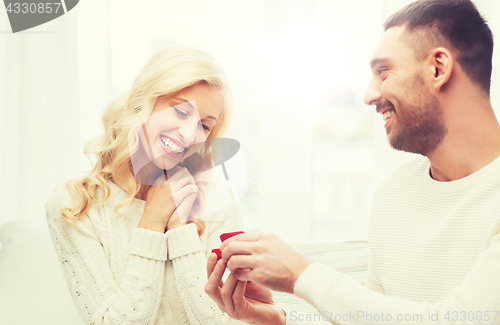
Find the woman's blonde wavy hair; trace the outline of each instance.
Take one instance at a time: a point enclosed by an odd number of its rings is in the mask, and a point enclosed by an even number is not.
[[[159,51],[150,58],[143,68],[129,91],[122,95],[106,107],[102,119],[105,130],[104,134],[92,140],[85,146],[84,154],[95,154],[97,160],[89,175],[68,181],[65,185],[71,196],[73,206],[61,208],[63,219],[69,221],[72,225],[76,225],[76,221],[85,215],[93,202],[103,203],[110,198],[111,188],[107,183],[109,179],[129,194],[126,200],[116,206],[113,211],[121,215],[120,208],[131,202],[138,193],[141,186],[135,179],[132,167],[131,154],[139,149],[139,142],[137,138],[134,144],[129,144],[129,132],[133,126],[151,115],[156,102],[163,96],[171,96],[187,87],[203,82],[220,89],[224,98],[224,107],[216,125],[210,132],[209,139],[219,136],[224,132],[228,124],[232,107],[230,92],[224,72],[211,56],[200,50],[188,47],[170,47]],[[199,189],[188,223],[192,222],[197,225],[199,236],[203,233],[206,224],[200,219],[191,217],[196,215],[202,208],[208,183],[208,179],[198,175],[192,175]],[[200,168],[200,154],[196,153],[182,161],[181,165],[191,171],[194,168]]]

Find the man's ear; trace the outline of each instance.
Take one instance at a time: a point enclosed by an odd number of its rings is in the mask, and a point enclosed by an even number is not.
[[[441,91],[443,86],[448,82],[452,74],[454,66],[454,59],[450,51],[445,48],[440,47],[433,50],[432,51],[428,58],[430,71],[433,75],[433,86],[436,91],[437,92]]]

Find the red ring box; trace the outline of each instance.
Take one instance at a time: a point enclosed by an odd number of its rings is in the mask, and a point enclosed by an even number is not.
[[[223,233],[220,237],[221,241],[223,242],[229,238],[230,238],[238,234],[244,233],[244,231],[239,231],[235,232]],[[218,260],[222,258],[221,252],[219,248],[214,248],[216,249],[212,249],[212,253],[215,253],[218,257],[217,261]]]
[[[212,249],[212,253],[215,253],[216,254],[218,258],[216,259],[218,260],[222,258],[221,252],[219,248],[214,248],[216,249]]]
[[[221,241],[223,242],[228,239],[238,234],[241,234],[245,232],[243,231],[236,231],[238,232],[234,232],[224,233],[221,235],[220,236]]]

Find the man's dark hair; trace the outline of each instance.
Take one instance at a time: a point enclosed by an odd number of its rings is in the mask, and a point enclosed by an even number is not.
[[[389,17],[383,25],[385,30],[395,26],[406,26],[406,34],[402,39],[416,50],[417,58],[421,60],[427,57],[432,49],[441,46],[448,48],[455,56],[459,64],[472,81],[478,83],[489,95],[490,91],[492,64],[493,40],[492,32],[474,4],[469,0],[419,0],[408,5]]]

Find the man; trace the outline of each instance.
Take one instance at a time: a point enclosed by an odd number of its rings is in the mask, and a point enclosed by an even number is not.
[[[373,201],[368,233],[370,245],[368,273],[365,288],[345,275],[309,259],[275,236],[268,234],[240,234],[224,242],[221,247],[222,259],[214,268],[215,260],[211,257],[207,265],[209,277],[205,290],[230,317],[257,324],[285,324],[284,312],[270,301],[268,289],[292,293],[312,304],[326,319],[335,324],[500,324],[500,126],[495,117],[489,98],[493,42],[491,31],[470,0],[422,0],[409,5],[390,17],[384,24],[385,32],[371,60],[373,77],[365,97],[365,104],[376,105],[376,111],[382,114],[390,144],[396,149],[423,155],[415,160],[402,166],[378,188]],[[226,282],[222,284],[221,277],[226,266],[231,272]],[[286,324],[294,324],[293,311],[287,311]]]

